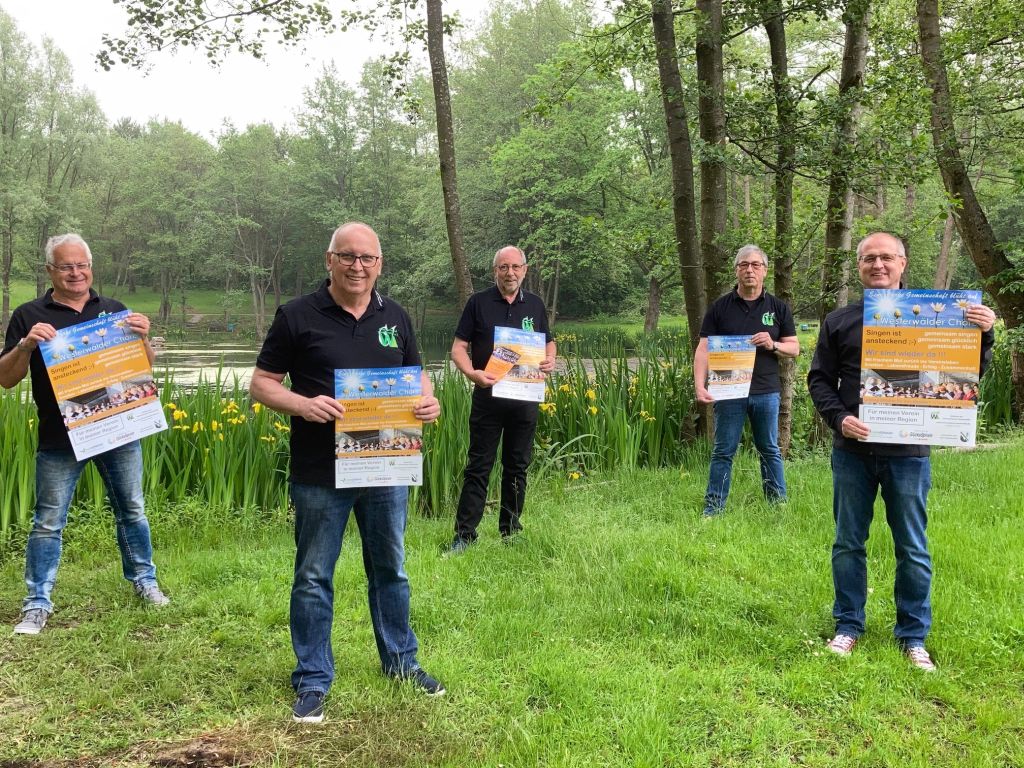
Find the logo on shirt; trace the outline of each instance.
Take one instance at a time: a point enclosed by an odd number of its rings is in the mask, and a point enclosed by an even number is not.
[[[522,330],[532,332],[534,331],[534,321],[532,317],[525,317],[522,321]]]
[[[385,347],[394,348],[398,348],[397,337],[397,326],[388,327],[386,324],[378,329],[378,339],[381,346]]]
[[[775,326],[775,312],[767,312],[762,315],[762,324],[765,326]]]

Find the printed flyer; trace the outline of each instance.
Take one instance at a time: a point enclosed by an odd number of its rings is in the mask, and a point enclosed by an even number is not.
[[[336,487],[342,488],[422,485],[422,423],[413,415],[413,410],[422,393],[421,367],[407,367],[335,370],[335,397],[345,409],[345,415],[335,421]]]
[[[126,324],[130,309],[61,329],[53,340],[40,343],[39,348],[77,460],[83,460],[168,428],[143,341]]]
[[[861,370],[861,403],[859,418],[872,428],[867,442],[967,447],[975,445],[981,345],[981,329],[965,320],[968,306],[982,302],[980,291],[916,290],[888,290],[870,289],[865,291]]]
[[[539,367],[545,356],[546,342],[545,334],[508,327],[497,326],[494,330],[494,350],[485,370],[498,376],[503,368],[508,368],[493,386],[492,391],[494,397],[539,403],[545,400],[545,376]]]
[[[716,401],[746,398],[749,394],[757,349],[748,336],[709,336],[707,345],[708,351],[708,391]]]

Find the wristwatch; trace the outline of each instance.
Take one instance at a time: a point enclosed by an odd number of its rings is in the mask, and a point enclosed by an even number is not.
[[[771,352],[776,353],[778,349],[778,345],[774,340],[773,343]]]
[[[23,337],[16,345],[17,349],[30,352],[33,350],[27,345],[27,337]]]

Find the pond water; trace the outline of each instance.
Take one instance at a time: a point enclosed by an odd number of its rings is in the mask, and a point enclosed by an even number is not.
[[[157,346],[157,358],[154,366],[158,379],[162,381],[173,380],[178,386],[195,387],[201,381],[213,381],[218,378],[229,386],[237,377],[240,387],[247,387],[252,374],[261,344],[253,341],[244,339],[211,341],[200,338],[190,341],[167,341]],[[422,350],[429,370],[440,370],[445,367],[447,349]]]

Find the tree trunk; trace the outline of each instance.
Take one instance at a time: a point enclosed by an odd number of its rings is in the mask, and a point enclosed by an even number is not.
[[[658,64],[660,86],[666,121],[671,161],[674,224],[691,348],[695,349],[699,339],[699,330],[706,307],[703,273],[696,241],[696,220],[692,153],[681,79],[678,67],[671,0],[652,0],[652,24]]]
[[[698,119],[700,135],[705,145],[701,154],[700,169],[701,196],[700,203],[700,253],[703,264],[705,287],[705,304],[709,304],[725,290],[720,278],[727,260],[718,240],[725,232],[727,215],[725,146],[726,142],[722,48],[722,0],[696,0],[697,11],[696,64],[699,87],[698,106]]]
[[[851,153],[854,149],[861,110],[861,98],[868,42],[869,0],[849,0],[844,15],[846,27],[845,44],[838,91],[840,110],[837,118],[826,207],[825,250],[822,266],[822,285],[818,316],[821,323],[827,314],[847,302],[839,303],[839,295],[850,270],[843,268],[851,258],[851,232],[853,221],[853,194],[849,172],[853,165]]]
[[[1008,290],[1008,284],[1013,282],[1016,273],[1003,248],[998,242],[975,193],[959,150],[948,81],[943,56],[937,0],[916,0],[920,53],[926,81],[931,91],[931,127],[937,162],[947,194],[954,203],[955,221],[962,242],[983,279],[986,289],[993,297],[1008,329],[1019,327],[1024,321],[1024,293]],[[1024,417],[1024,349],[1011,348],[1012,383],[1014,392],[1013,413],[1018,424]]]
[[[955,218],[951,209],[947,214],[944,226],[942,240],[936,266],[936,272],[933,285],[937,289],[946,290],[950,287],[953,269],[951,253],[955,228]]]
[[[788,55],[782,7],[778,0],[773,0],[767,6],[764,24],[769,41],[773,86],[776,106],[778,143],[775,178],[775,233],[773,266],[774,270],[774,292],[779,298],[792,306],[793,302],[792,277],[793,180],[796,149],[797,116],[795,99],[788,76]],[[795,360],[783,357],[780,361],[781,398],[779,412],[779,446],[784,455],[788,453],[791,440],[793,398],[795,378]]]
[[[457,187],[455,150],[451,104],[443,42],[442,0],[427,0],[427,44],[435,102],[438,140],[438,150],[447,230],[456,286],[460,304],[465,304],[473,292],[472,280],[463,245],[461,211]]]
[[[645,334],[654,333],[657,329],[660,317],[660,309],[662,292],[662,288],[659,280],[653,275],[649,277],[648,298],[644,322],[644,330]]]

